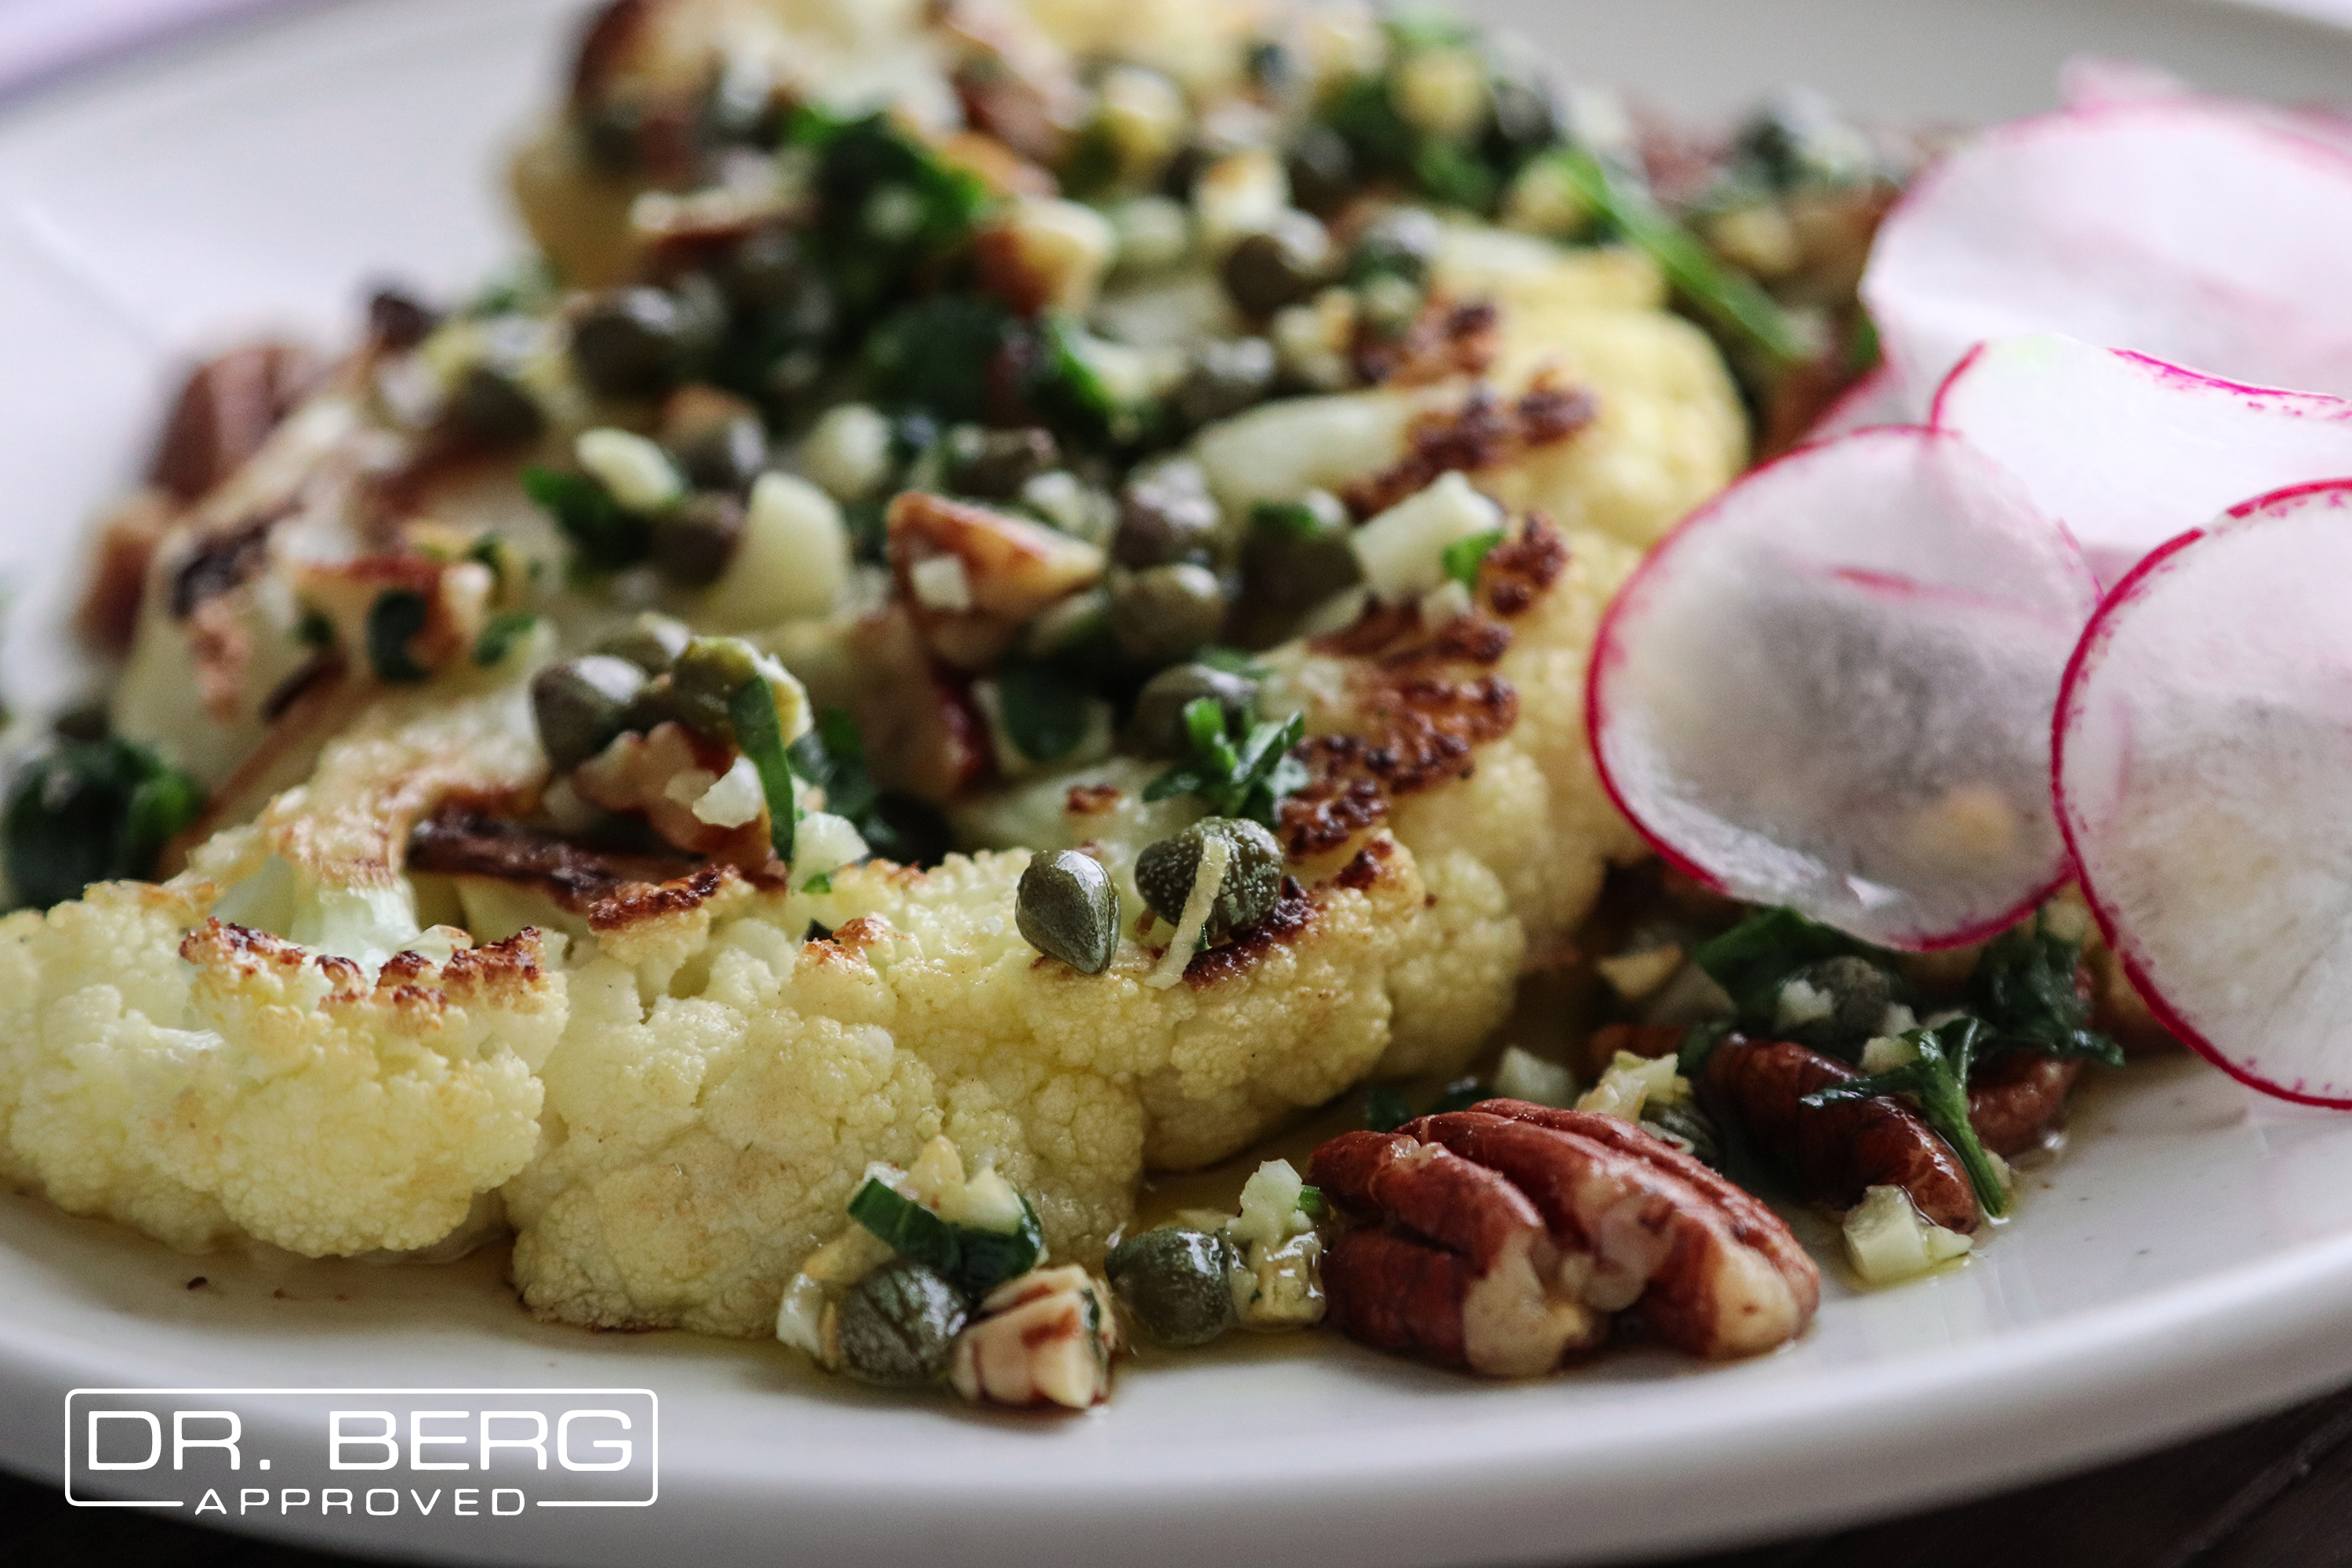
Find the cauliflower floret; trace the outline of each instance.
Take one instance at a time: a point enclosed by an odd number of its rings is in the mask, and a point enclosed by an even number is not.
[[[0,1116],[9,1172],[71,1211],[110,1215],[181,1247],[204,1247],[238,1234],[314,1256],[428,1247],[467,1221],[478,1197],[513,1175],[535,1148],[541,1089],[533,1075],[565,1024],[565,986],[549,943],[533,931],[478,949],[462,930],[417,931],[413,891],[399,872],[409,828],[446,794],[495,796],[528,786],[544,768],[515,710],[516,688],[458,700],[419,694],[382,701],[326,751],[311,784],[279,797],[257,826],[224,831],[195,855],[194,869],[165,885],[98,884],[80,900],[0,921],[5,1033],[0,1036]]]
[[[519,1234],[513,1272],[528,1303],[543,1315],[603,1325],[676,1325],[745,1336],[771,1331],[781,1290],[805,1255],[842,1228],[848,1193],[870,1161],[908,1164],[939,1134],[1034,1198],[1054,1256],[1094,1258],[1127,1215],[1141,1170],[1213,1162],[1360,1079],[1385,1047],[1391,1006],[1383,979],[1427,917],[1426,891],[1410,857],[1381,836],[1351,869],[1284,908],[1270,931],[1197,959],[1185,984],[1163,991],[1143,985],[1158,954],[1129,939],[1106,974],[1087,977],[1036,954],[1013,929],[1013,890],[1027,855],[983,853],[923,873],[875,866],[835,874],[830,894],[757,894],[734,880],[704,907],[709,936],[681,963],[674,943],[636,970],[605,952],[572,976],[573,1019],[547,1064],[546,1147],[504,1192]],[[812,919],[835,931],[832,941],[795,941]]]

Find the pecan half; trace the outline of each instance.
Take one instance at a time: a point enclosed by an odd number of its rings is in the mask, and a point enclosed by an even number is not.
[[[1564,1352],[1598,1343],[1612,1312],[1629,1310],[1661,1341],[1703,1357],[1743,1356],[1772,1348],[1801,1332],[1818,1304],[1818,1271],[1783,1225],[1763,1205],[1655,1137],[1610,1117],[1493,1100],[1468,1110],[1422,1118],[1390,1134],[1348,1133],[1318,1150],[1313,1170],[1327,1196],[1360,1225],[1335,1240],[1324,1272],[1333,1321],[1363,1342],[1506,1375],[1549,1370]]]
[[[230,351],[205,363],[188,377],[168,417],[149,472],[152,482],[183,500],[194,500],[208,492],[256,453],[315,379],[320,364],[307,348],[287,343],[259,343]]]
[[[1317,1149],[1312,1177],[1328,1198],[1370,1225],[1340,1234],[1324,1260],[1324,1282],[1331,1320],[1353,1337],[1384,1350],[1416,1352],[1495,1376],[1530,1375],[1551,1370],[1567,1352],[1596,1344],[1606,1332],[1606,1320],[1560,1287],[1558,1252],[1540,1215],[1526,1195],[1500,1173],[1402,1131],[1345,1133]]]
[[[1969,1120],[1983,1145],[2006,1159],[2042,1145],[2063,1119],[2066,1099],[2084,1065],[2081,1060],[2063,1060],[2036,1052],[2011,1051],[1996,1057],[1972,1078],[1969,1089]]]
[[[1805,1196],[1843,1209],[1859,1202],[1870,1185],[1900,1185],[1931,1222],[1965,1234],[1977,1228],[1979,1209],[1969,1179],[1950,1148],[1911,1107],[1889,1096],[1810,1108],[1800,1102],[1808,1093],[1860,1076],[1847,1065],[1790,1042],[1753,1042],[1734,1038],[1719,1046],[1709,1059],[1700,1091],[1717,1114],[1735,1121],[1759,1149],[1787,1163]]]

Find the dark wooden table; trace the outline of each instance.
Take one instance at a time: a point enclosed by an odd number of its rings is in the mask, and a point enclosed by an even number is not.
[[[2327,1568],[2352,1563],[2352,1389],[2277,1415],[2161,1453],[1984,1500],[1836,1533],[1682,1561],[1669,1568]],[[77,1568],[136,1563],[142,1568],[337,1568],[361,1560],[279,1547],[143,1515],[70,1510],[52,1489],[0,1475],[0,1560],[13,1568]]]

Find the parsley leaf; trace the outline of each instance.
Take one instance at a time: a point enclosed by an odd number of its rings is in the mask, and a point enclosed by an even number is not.
[[[1822,959],[1851,955],[1885,963],[1890,955],[1784,907],[1761,910],[1736,927],[1699,946],[1693,956],[1701,968],[1731,997],[1741,1021],[1769,1027],[1774,1021],[1780,987],[1799,969]]]
[[[0,827],[8,880],[17,900],[40,909],[79,897],[90,881],[148,876],[166,842],[197,818],[206,801],[204,786],[142,743],[110,738],[67,744],[27,763],[10,782]]]
[[[600,483],[584,474],[531,466],[521,472],[522,487],[530,500],[548,514],[572,546],[577,565],[593,572],[617,571],[647,559],[652,543],[648,522],[624,510]]]
[[[1985,1020],[1994,1035],[1993,1048],[2027,1048],[2061,1058],[2088,1058],[2118,1068],[2124,1064],[2121,1050],[2112,1039],[2088,1027],[2093,1007],[2076,986],[2081,945],[2042,930],[2039,921],[2028,921],[2004,932],[1986,946],[1969,981],[1969,1010]]]
[[[1503,531],[1496,529],[1464,537],[1446,546],[1441,554],[1441,563],[1445,574],[1466,589],[1475,591],[1480,568],[1486,556],[1504,538]]]
[[[1045,665],[1031,662],[1008,662],[1000,668],[998,681],[999,711],[1008,739],[1024,756],[1034,762],[1052,762],[1070,754],[1086,737],[1089,717],[1087,691]]]
[[[1701,243],[1658,207],[1647,194],[1617,180],[1589,152],[1566,148],[1549,154],[1580,198],[1625,241],[1649,256],[1676,289],[1719,329],[1746,342],[1777,365],[1792,365],[1809,357],[1788,313],[1753,280],[1721,265]]]
[[[740,751],[751,762],[759,776],[770,817],[772,846],[776,858],[789,865],[793,856],[796,826],[802,814],[793,787],[793,774],[783,741],[773,691],[764,676],[755,674],[736,689],[728,700],[728,719]]]
[[[874,783],[866,766],[861,735],[848,713],[837,707],[822,710],[814,727],[788,748],[794,773],[824,790],[827,812],[850,819],[874,853],[907,865],[934,861],[947,847],[944,825],[935,821],[936,810],[909,797],[889,795]]]
[[[1288,753],[1304,739],[1304,718],[1296,715],[1285,721],[1228,722],[1223,708],[1215,699],[1203,697],[1188,703],[1182,712],[1193,759],[1161,774],[1146,788],[1144,799],[1150,803],[1187,793],[1200,798],[1213,816],[1248,818],[1272,829],[1276,825],[1281,800],[1308,782],[1305,765]]]
[[[1969,1119],[1968,1083],[1969,1073],[1990,1029],[1982,1020],[1964,1015],[1935,1027],[1914,1029],[1900,1037],[1918,1049],[1917,1058],[1895,1068],[1832,1085],[1804,1097],[1800,1103],[1811,1107],[1906,1093],[1916,1096],[1921,1114],[1958,1156],[1986,1215],[1999,1218],[2006,1210],[2007,1196],[1998,1174]]]
[[[415,684],[427,679],[430,672],[415,661],[410,651],[411,641],[425,629],[430,618],[430,607],[422,594],[405,588],[392,588],[381,593],[371,605],[364,622],[365,648],[369,663],[377,679],[389,684]]]
[[[478,667],[486,668],[496,665],[506,658],[517,641],[529,634],[539,619],[532,613],[509,611],[498,614],[488,622],[475,642],[471,654],[472,662]]]

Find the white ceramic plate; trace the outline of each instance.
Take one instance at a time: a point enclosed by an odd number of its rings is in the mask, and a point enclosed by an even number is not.
[[[102,1386],[651,1386],[661,1394],[661,1497],[653,1509],[546,1512],[511,1521],[253,1516],[241,1522],[368,1551],[566,1564],[1117,1558],[1134,1568],[1235,1558],[1335,1565],[1585,1560],[1689,1547],[1892,1510],[2165,1442],[2352,1376],[2352,1121],[2259,1106],[2200,1065],[2174,1060],[2100,1084],[2078,1112],[2074,1144],[1982,1257],[1960,1272],[1871,1297],[1837,1289],[1804,1342],[1760,1363],[1713,1370],[1645,1353],[1540,1384],[1490,1387],[1334,1344],[1322,1355],[1245,1345],[1129,1374],[1109,1408],[1074,1421],[1002,1419],[814,1380],[776,1348],[672,1335],[600,1336],[532,1324],[510,1301],[492,1256],[438,1269],[173,1255],[116,1228],[0,1196],[0,1463],[55,1476],[64,1392]],[[554,78],[571,0],[394,0],[312,8],[226,31],[21,103],[0,119],[0,564],[20,589],[1,665],[18,700],[55,696],[73,677],[54,654],[81,521],[135,466],[173,361],[261,323],[346,332],[362,281],[385,275],[454,287],[499,262],[512,244],[493,187],[493,156]],[[2306,25],[2213,5],[2032,1],[1957,7],[1933,0],[1648,0],[1642,5],[1527,2],[1517,19],[1584,76],[1629,82],[1683,108],[1723,109],[1783,80],[1811,79],[1870,113],[1978,119],[2046,103],[2059,61],[2081,49],[2142,56],[2213,85],[2288,98],[2352,97],[2352,38]]]

